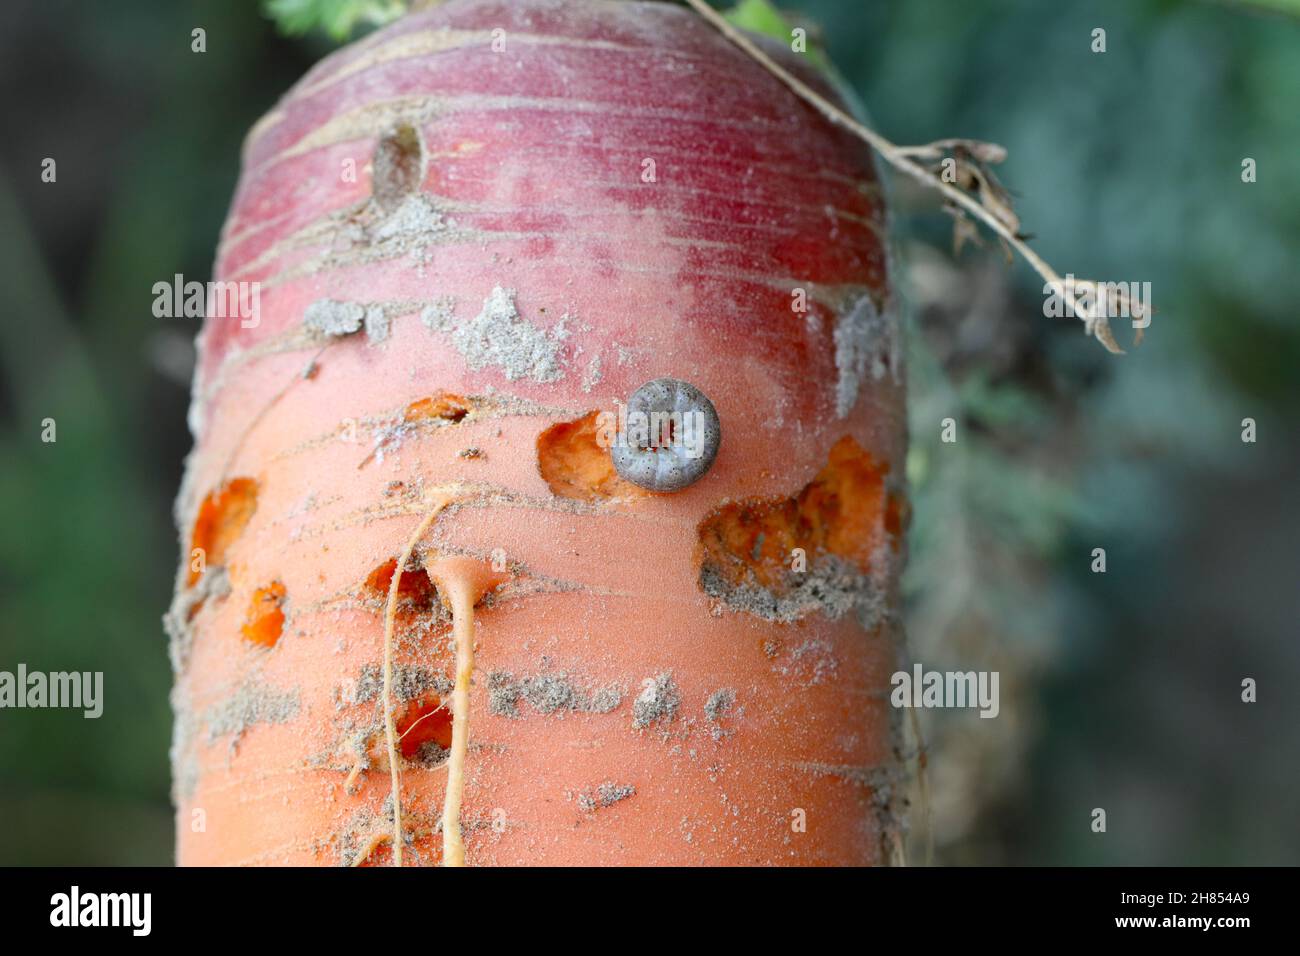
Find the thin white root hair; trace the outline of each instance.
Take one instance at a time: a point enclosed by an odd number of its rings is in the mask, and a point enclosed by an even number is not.
[[[407,543],[395,566],[389,586],[384,621],[384,644],[383,693],[382,704],[384,712],[388,759],[390,767],[391,793],[393,808],[393,866],[402,867],[403,832],[402,826],[400,776],[396,731],[392,700],[393,668],[393,639],[397,597],[401,576],[416,546],[448,503],[449,499],[444,497],[438,501],[424,517]]]
[[[439,583],[445,586],[445,593],[451,607],[456,654],[456,673],[452,701],[452,745],[447,765],[448,773],[442,819],[443,843],[442,865],[446,867],[464,867],[465,852],[460,822],[460,813],[464,787],[464,773],[469,741],[469,697],[474,658],[474,606],[476,599],[471,582],[462,576],[445,575]]]

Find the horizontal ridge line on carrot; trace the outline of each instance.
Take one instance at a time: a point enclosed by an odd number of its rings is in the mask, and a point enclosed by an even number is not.
[[[691,12],[662,3],[451,0],[327,57],[250,135],[214,278],[237,283],[263,276],[256,323],[210,313],[202,333],[195,391],[196,443],[177,510],[184,559],[168,624],[176,650],[174,784],[180,863],[370,865],[869,864],[897,862],[902,819],[897,720],[886,694],[901,638],[896,611],[907,514],[900,306],[890,281],[884,201],[869,148],[824,119]],[[500,31],[505,41],[427,49],[426,37]],[[679,53],[692,75],[650,68]],[[822,79],[787,54],[791,68],[819,87]],[[528,36],[574,36],[580,43],[533,42]]]

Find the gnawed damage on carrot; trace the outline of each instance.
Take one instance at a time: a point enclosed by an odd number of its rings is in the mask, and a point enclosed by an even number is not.
[[[593,411],[578,419],[554,425],[544,430],[537,439],[537,456],[539,472],[553,494],[560,497],[589,501],[646,496],[646,491],[620,477],[616,471],[608,450],[599,444],[597,423],[599,412]]]
[[[436,695],[427,695],[407,703],[404,711],[396,717],[395,724],[400,754],[406,760],[434,766],[447,758],[451,749],[453,736],[453,714],[448,704]]]
[[[449,393],[442,393],[436,396],[425,397],[409,404],[404,411],[404,421],[408,423],[438,419],[455,423],[464,419],[473,408],[469,399]]]
[[[887,487],[888,463],[878,463],[850,436],[844,436],[830,450],[827,463],[799,493],[786,498],[752,498],[728,503],[716,509],[699,524],[700,588],[733,610],[743,610],[771,620],[793,620],[818,610],[835,618],[855,607],[861,612],[869,612],[880,603],[872,580],[896,551],[907,518],[905,497]],[[872,613],[863,614],[864,623],[871,622]]]
[[[202,550],[204,567],[224,565],[227,549],[244,529],[256,510],[259,486],[257,480],[246,477],[238,477],[227,481],[207,495],[200,505],[191,536],[191,559],[195,549]],[[203,573],[192,559],[186,586],[193,587]]]
[[[285,620],[283,606],[286,596],[285,586],[280,581],[274,581],[264,587],[258,588],[253,593],[241,632],[244,638],[252,643],[267,647],[273,647],[281,636]]]
[[[398,583],[397,596],[399,608],[414,611],[431,611],[434,607],[436,589],[425,570],[421,566],[414,569],[403,569]],[[385,598],[388,593],[397,564],[397,558],[391,558],[378,566],[366,577],[365,588],[370,596],[380,599]]]

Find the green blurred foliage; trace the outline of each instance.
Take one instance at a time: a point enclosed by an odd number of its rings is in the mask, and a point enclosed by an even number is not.
[[[1037,250],[1061,272],[1087,278],[1150,281],[1157,312],[1144,345],[1119,359],[1108,358],[1072,321],[1042,318],[1042,281],[1021,262],[1012,266],[1010,298],[990,310],[956,296],[933,322],[917,315],[911,360],[914,511],[911,566],[906,579],[912,652],[932,666],[1000,667],[1026,687],[1007,721],[985,729],[946,715],[931,724],[936,774],[967,761],[969,781],[944,778],[946,788],[967,787],[978,807],[964,826],[938,833],[940,859],[965,862],[1276,863],[1300,860],[1300,830],[1289,811],[1300,785],[1300,722],[1287,690],[1300,675],[1295,635],[1297,552],[1284,544],[1300,529],[1300,504],[1290,490],[1300,469],[1294,422],[1300,396],[1297,254],[1300,250],[1300,22],[1211,3],[1140,2],[806,3],[834,60],[869,105],[875,127],[898,144],[958,136],[998,141],[1010,152],[999,173]],[[931,248],[946,248],[950,224],[931,203],[902,194],[903,226]],[[1239,703],[1240,679],[1263,679],[1275,692],[1251,707]],[[941,448],[937,421],[952,414],[969,440]],[[1098,838],[1086,825],[1092,806],[1109,808],[1111,835]],[[1252,446],[1240,442],[1240,419],[1250,416],[1269,437]],[[962,257],[968,271],[1000,259],[995,249]],[[1108,573],[1090,573],[1090,554],[1099,545],[1108,550]],[[1016,736],[1001,786],[987,776]],[[966,311],[978,316],[984,339],[957,326]],[[1257,160],[1258,182],[1241,182],[1244,157]],[[1106,53],[1091,52],[1092,30],[1106,29]]]
[[[401,16],[407,6],[402,0],[265,0],[264,7],[267,16],[278,24],[281,30],[291,35],[300,35],[318,29],[340,42],[350,36],[354,30],[363,25],[373,26],[385,24]]]
[[[959,136],[999,141],[1011,153],[1000,174],[1037,249],[1059,269],[1081,277],[1152,281],[1158,313],[1141,349],[1112,360],[1071,321],[1042,318],[1041,282],[1020,262],[1005,270],[995,247],[966,255],[952,268],[1003,283],[1005,298],[964,326],[961,294],[919,308],[912,337],[914,527],[908,585],[914,653],[979,668],[986,653],[1025,674],[1023,724],[1012,752],[999,742],[1007,723],[974,720],[950,732],[949,764],[975,753],[999,775],[970,786],[969,818],[940,839],[940,860],[1072,863],[1296,862],[1300,828],[1293,816],[1300,724],[1287,692],[1300,674],[1296,647],[1297,399],[1300,203],[1300,25],[1257,4],[1124,0],[804,0],[784,6],[790,23],[805,24],[865,103],[877,129],[899,144]],[[168,863],[172,857],[167,757],[170,677],[159,617],[169,601],[177,550],[169,511],[187,449],[185,371],[193,320],[153,318],[151,285],[176,273],[205,278],[236,177],[243,133],[331,44],[320,32],[283,40],[255,2],[10,0],[0,13],[0,62],[7,136],[0,146],[0,370],[0,666],[106,671],[106,711],[97,722],[62,711],[0,713],[0,863]],[[896,215],[909,244],[948,257],[949,222],[932,200],[899,190]],[[345,28],[292,0],[272,0],[307,30]],[[1261,702],[1252,709],[1233,702],[1240,675],[1261,679]],[[937,421],[951,414],[971,441],[941,448]],[[1092,806],[1108,807],[1112,833],[1099,839],[1086,828]],[[1107,546],[1111,571],[1088,574],[1088,554]],[[1259,421],[1260,443],[1240,443],[1240,419]],[[39,182],[43,157],[58,158],[58,184]],[[1258,183],[1241,183],[1241,159],[1257,160]],[[58,443],[39,441],[43,418],[57,420]],[[1107,29],[1107,53],[1090,52],[1093,28]],[[207,30],[207,53],[190,52],[193,28]]]

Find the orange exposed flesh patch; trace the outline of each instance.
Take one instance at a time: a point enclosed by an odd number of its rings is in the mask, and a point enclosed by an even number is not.
[[[592,500],[638,496],[646,493],[639,487],[621,478],[617,473],[607,449],[599,444],[597,426],[598,412],[592,411],[580,419],[551,426],[540,434],[537,441],[538,468],[553,494],[562,497],[583,500]]]
[[[191,549],[201,549],[204,553],[204,566],[219,566],[225,563],[226,554],[230,546],[245,528],[257,508],[258,483],[252,478],[233,478],[208,494],[201,503],[191,536]],[[191,565],[187,585],[193,586],[201,575]]]
[[[911,515],[910,504],[905,497],[891,492],[887,497],[884,518],[884,527],[890,538],[891,546],[897,550],[901,536],[910,523]]]
[[[397,717],[395,727],[400,741],[399,746],[402,756],[408,759],[417,757],[423,745],[431,742],[446,751],[451,748],[453,716],[450,709],[437,696],[429,696],[409,703],[405,711]]]
[[[889,466],[878,464],[851,436],[844,436],[831,449],[826,466],[797,495],[787,498],[741,500],[720,507],[701,523],[699,531],[703,562],[735,586],[743,585],[751,573],[761,586],[779,591],[788,583],[794,548],[804,549],[810,567],[818,555],[834,555],[866,574],[883,531],[894,538],[903,524],[900,499],[886,491],[884,479]]]
[[[416,401],[407,406],[404,412],[404,421],[414,422],[437,419],[453,422],[458,422],[465,418],[471,410],[471,403],[463,397],[449,393],[443,393],[434,397],[427,397]]]
[[[363,868],[377,868],[391,866],[391,849],[387,843],[382,843],[374,846],[370,851],[361,861],[353,865]]]
[[[436,590],[427,573],[422,569],[402,571],[399,581],[397,595],[398,604],[420,610],[429,610],[433,609]],[[366,589],[377,597],[386,600],[397,562],[397,558],[390,558],[371,572],[365,583]]]
[[[281,636],[285,619],[283,604],[286,595],[285,586],[280,582],[276,581],[265,587],[257,589],[253,594],[242,630],[243,637],[253,643],[268,647],[273,647]]]

